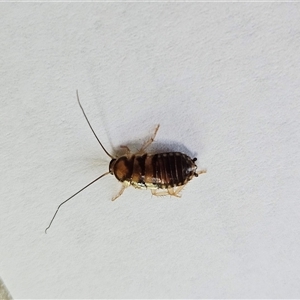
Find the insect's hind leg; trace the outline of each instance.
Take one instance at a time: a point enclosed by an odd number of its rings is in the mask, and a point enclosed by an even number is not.
[[[150,139],[146,141],[138,152],[139,153],[144,153],[147,147],[151,145],[151,144],[154,140],[158,131],[158,130],[160,126],[159,123],[156,127],[154,132]]]
[[[198,177],[198,175],[203,174],[207,172],[206,170],[201,170],[196,172],[197,175],[194,176]]]
[[[185,186],[186,185],[184,185],[174,188],[172,188],[168,189],[168,192],[170,196],[174,196],[179,198],[182,196],[178,193],[180,193]]]
[[[152,194],[152,195],[157,196],[166,196],[168,195],[176,197],[181,198],[181,195],[179,194],[181,191],[185,186],[186,185],[182,185],[182,186],[171,188],[165,189],[167,190],[159,191],[155,190],[151,190]]]
[[[165,196],[169,195],[168,191],[166,190],[159,191],[151,189],[151,191],[152,195],[157,196]]]

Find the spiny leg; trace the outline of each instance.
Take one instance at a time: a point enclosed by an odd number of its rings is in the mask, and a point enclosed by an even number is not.
[[[123,185],[121,189],[117,195],[112,198],[112,201],[114,201],[123,194],[124,190],[125,190],[126,186]]]
[[[147,147],[151,145],[151,144],[154,140],[158,131],[158,130],[160,126],[161,125],[157,125],[155,130],[153,134],[150,139],[146,141],[138,152],[139,153],[144,153]]]

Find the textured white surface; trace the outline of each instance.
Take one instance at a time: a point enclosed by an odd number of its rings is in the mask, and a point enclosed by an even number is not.
[[[0,165],[1,169],[0,202],[0,274],[14,298],[48,298],[205,297],[287,298],[300,297],[300,103],[300,28],[298,3],[265,4],[229,3],[151,3],[103,4],[59,3],[38,4],[2,3],[0,7],[1,38],[0,101]],[[76,101],[76,88],[88,116],[98,135],[110,152],[123,144],[141,144],[152,132],[156,124],[162,124],[153,148],[179,150],[198,157],[198,165],[209,172],[188,184],[181,199],[151,197],[150,192],[128,188],[115,203],[109,199],[118,192],[119,184],[109,175],[63,206],[47,235],[43,233],[58,204],[106,170],[109,160],[97,144],[84,119]]]

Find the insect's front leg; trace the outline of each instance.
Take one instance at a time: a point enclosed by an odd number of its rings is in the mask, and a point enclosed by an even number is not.
[[[125,190],[126,186],[123,185],[121,189],[118,194],[111,199],[113,201],[114,201],[123,194],[124,190]]]
[[[117,195],[112,198],[112,201],[114,201],[123,194],[124,190],[129,186],[130,186],[130,183],[128,181],[124,181],[122,185],[122,187]]]

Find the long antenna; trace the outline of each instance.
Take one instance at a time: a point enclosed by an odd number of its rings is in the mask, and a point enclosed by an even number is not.
[[[79,105],[89,126],[93,133],[95,137],[106,154],[113,159],[115,158],[110,154],[108,152],[104,147],[97,136],[90,123],[80,102],[78,92],[78,90],[76,90],[77,98]]]
[[[48,227],[45,229],[45,233],[47,233],[47,231],[50,227],[58,212],[58,211],[63,204],[64,204],[78,194],[91,185],[103,177],[109,174],[109,172],[107,172],[103,174],[97,178],[81,189],[66,200],[61,203],[58,207],[50,222]]]

